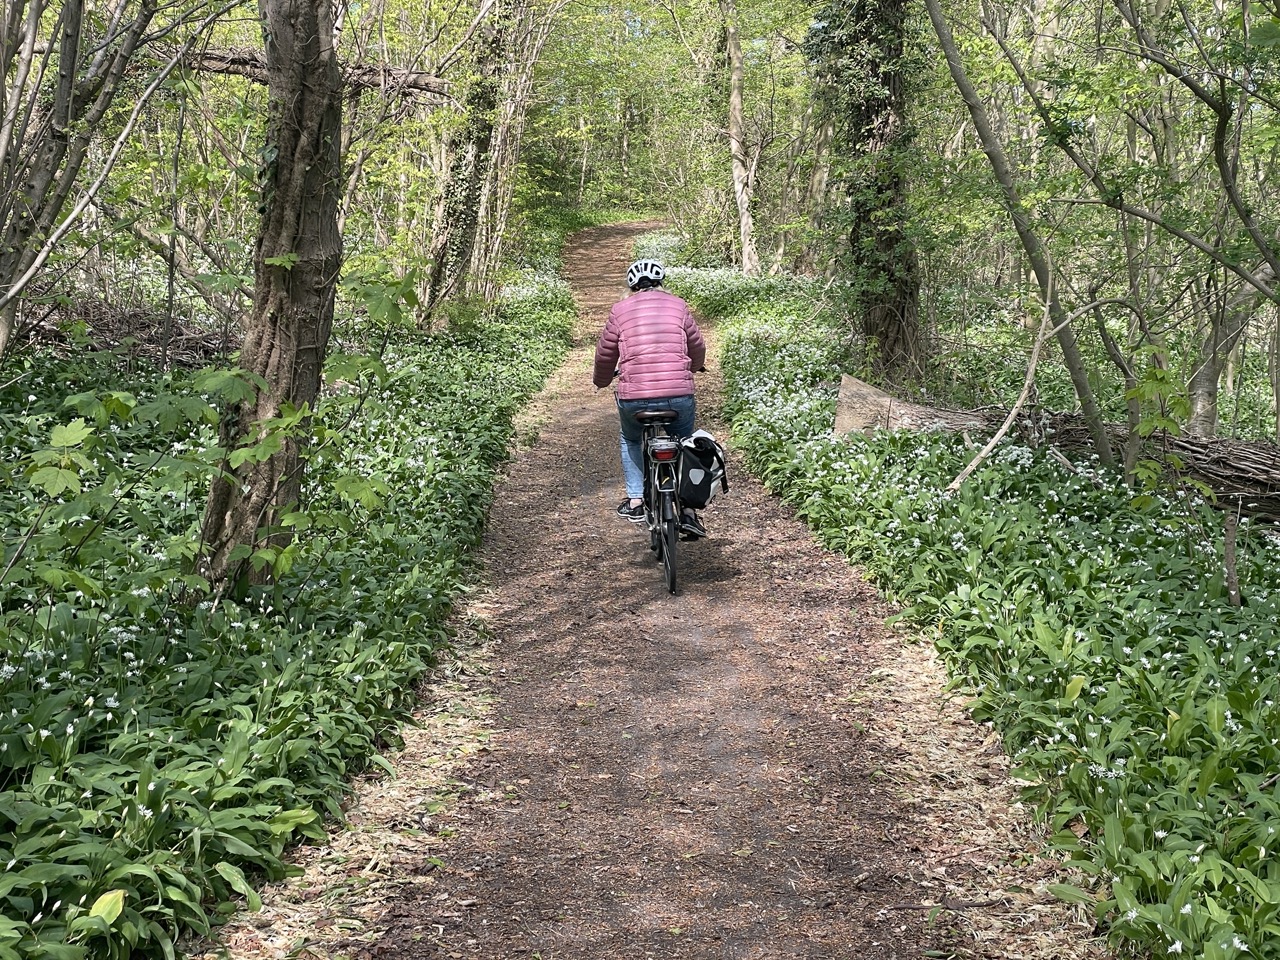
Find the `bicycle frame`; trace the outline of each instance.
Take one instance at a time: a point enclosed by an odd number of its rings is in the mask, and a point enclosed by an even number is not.
[[[663,565],[667,588],[672,594],[676,594],[676,543],[679,537],[680,507],[678,496],[678,475],[679,441],[665,434],[666,420],[652,419],[644,421],[642,443],[645,477],[644,501],[647,526],[650,533],[650,547]]]

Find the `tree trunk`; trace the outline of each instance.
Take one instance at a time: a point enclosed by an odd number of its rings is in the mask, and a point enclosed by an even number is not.
[[[583,206],[585,197],[585,187],[589,166],[591,140],[587,132],[586,120],[585,115],[579,119],[579,134],[582,140],[582,151],[577,199],[578,206]]]
[[[830,118],[820,111],[816,102],[812,100],[797,122],[798,126],[788,147],[786,168],[777,215],[778,222],[790,225],[779,232],[771,259],[770,273],[780,272],[788,262],[797,272],[811,272],[814,268],[818,245],[810,241],[819,234],[826,203],[826,182],[829,169],[828,150],[834,130]]]
[[[907,119],[907,75],[912,66],[906,54],[906,0],[833,0],[819,16],[827,27],[811,36],[810,49],[844,149],[853,159],[840,176],[846,202],[834,215],[847,238],[854,309],[876,373],[888,381],[921,373],[924,353],[919,316],[919,267],[916,249],[907,234],[906,171],[911,168],[912,131]]]
[[[752,198],[751,170],[745,141],[744,98],[745,67],[738,30],[738,20],[735,0],[720,0],[720,6],[726,29],[726,49],[729,73],[728,130],[733,188],[738,214],[742,269],[743,275],[754,276],[760,273],[760,262],[756,247],[751,206]]]
[[[1196,437],[1213,437],[1217,434],[1219,384],[1222,369],[1221,326],[1216,318],[1209,321],[1209,330],[1201,346],[1194,370],[1188,382],[1188,398],[1190,410],[1185,429],[1186,435]]]
[[[0,357],[4,357],[16,325],[20,292],[37,268],[46,237],[58,224],[84,164],[91,137],[111,105],[129,63],[156,11],[156,0],[141,0],[130,19],[127,2],[119,5],[107,36],[94,38],[86,44],[83,0],[66,0],[58,10],[55,38],[40,37],[40,20],[48,5],[44,0],[15,0],[5,5],[4,37],[0,39],[0,67],[7,78],[0,132]],[[46,82],[44,66],[36,63],[45,45],[57,48],[57,72]],[[24,24],[20,16],[23,9],[29,14]]]
[[[510,21],[507,48],[510,63],[505,71],[499,92],[499,102],[492,140],[489,169],[478,203],[476,233],[465,288],[468,294],[489,302],[497,296],[498,267],[502,261],[517,176],[516,170],[529,105],[533,96],[535,68],[564,3],[559,0],[546,5],[523,3],[513,13]]]
[[[1059,301],[1046,251],[1032,225],[1018,190],[1014,175],[1003,149],[989,122],[983,102],[969,80],[957,47],[938,0],[926,0],[926,8],[955,83],[968,108],[978,136],[1001,189],[1005,205],[1038,283],[1042,297],[1050,313],[1065,365],[1068,370],[1096,454],[1103,465],[1114,466],[1114,457],[1104,421],[1097,405],[1069,318]]]
[[[343,250],[336,220],[343,187],[341,175],[341,82],[334,44],[334,11],[330,0],[260,0],[267,39],[269,107],[261,225],[255,256],[255,301],[241,352],[240,366],[263,381],[253,398],[236,403],[222,415],[221,442],[226,450],[257,443],[277,429],[272,420],[310,406],[317,396],[332,323],[335,287]],[[288,532],[280,527],[280,516],[299,499],[302,467],[298,437],[284,430],[279,450],[264,459],[252,458],[234,468],[224,463],[225,474],[213,483],[203,525],[206,572],[215,583],[239,576],[254,549],[287,543]]]
[[[1266,299],[1252,286],[1240,284],[1236,292],[1218,309],[1209,310],[1209,330],[1202,344],[1196,367],[1188,383],[1188,397],[1191,409],[1186,428],[1187,435],[1197,437],[1216,437],[1219,419],[1218,398],[1224,362],[1238,344],[1249,322]],[[1253,273],[1267,285],[1273,285],[1276,278],[1269,264],[1263,263]]]
[[[861,307],[866,341],[876,346],[875,357],[879,373],[888,379],[920,372],[923,357],[919,319],[919,267],[915,247],[905,235],[906,211],[903,154],[911,142],[906,120],[906,89],[903,58],[906,15],[905,0],[873,0],[862,6],[861,19],[873,52],[874,84],[865,96],[858,98],[854,119],[854,150],[866,159],[865,183],[855,190],[850,242],[862,276]]]
[[[493,140],[501,86],[500,73],[505,66],[507,15],[504,10],[483,30],[475,55],[476,74],[470,81],[463,100],[466,121],[460,142],[453,147],[448,179],[443,189],[428,254],[429,263],[426,281],[425,315],[429,317],[442,300],[460,288],[470,264],[480,222],[481,197],[491,169]]]
[[[1130,359],[1125,357],[1119,346],[1109,332],[1100,305],[1095,304],[1092,311],[1094,316],[1096,329],[1109,357],[1123,377],[1125,391],[1127,419],[1126,425],[1127,435],[1122,450],[1122,463],[1126,481],[1132,484],[1142,439],[1139,430],[1142,413],[1141,405],[1136,393],[1138,381]],[[1137,308],[1129,304],[1136,312]]]
[[[807,224],[809,235],[814,238],[819,234],[822,218],[827,206],[827,185],[831,165],[828,156],[834,132],[831,122],[821,123],[813,150],[814,160],[803,205],[809,211]],[[801,272],[811,272],[816,268],[814,243],[806,242],[796,266]]]
[[[1271,386],[1275,439],[1280,442],[1280,319],[1276,319],[1273,323],[1270,346],[1268,354],[1268,370]]]

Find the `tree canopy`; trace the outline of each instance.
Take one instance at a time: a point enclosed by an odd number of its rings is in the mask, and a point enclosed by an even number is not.
[[[559,208],[660,216],[676,229],[689,262],[733,262],[746,272],[795,270],[832,279],[869,368],[890,382],[940,391],[972,375],[949,362],[947,353],[979,323],[1025,337],[1047,297],[1074,386],[1052,406],[1098,405],[1099,416],[1203,436],[1276,434],[1275,227],[1268,217],[1275,148],[1276,21],[1265,6],[1225,16],[1217,5],[1039,4],[1013,10],[952,6],[932,21],[922,5],[674,0],[638,5],[486,2],[474,6],[377,2],[348,9],[333,25],[343,92],[339,221],[345,249],[339,294],[375,298],[411,275],[419,324],[491,293],[505,260],[535,255],[539,218]],[[113,13],[33,2],[11,5],[3,53],[10,82],[1,144],[8,198],[0,344],[90,290],[118,291],[175,321],[235,330],[248,315],[261,188],[274,162],[266,130],[266,60],[258,18],[245,5],[121,6]]]

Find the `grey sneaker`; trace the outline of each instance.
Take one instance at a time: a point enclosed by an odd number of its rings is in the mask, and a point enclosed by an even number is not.
[[[639,505],[634,507],[630,506],[630,500],[627,498],[622,500],[615,513],[620,517],[634,523],[641,523],[645,522],[645,513],[643,505]]]

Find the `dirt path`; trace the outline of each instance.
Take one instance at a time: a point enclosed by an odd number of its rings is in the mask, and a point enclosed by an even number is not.
[[[1045,883],[1060,880],[1055,862],[1041,859],[993,738],[937,695],[944,680],[928,648],[887,632],[877,595],[733,462],[732,493],[705,514],[711,539],[683,545],[681,597],[667,596],[641,530],[612,516],[621,491],[616,420],[609,393],[594,393],[589,381],[590,341],[615,297],[636,229],[622,227],[581,234],[565,258],[583,315],[583,341],[538,404],[539,438],[513,461],[497,495],[484,550],[490,589],[473,604],[490,642],[456,662],[397,765],[401,778],[365,787],[350,830],[307,858],[307,874],[232,942],[234,953],[405,958],[541,958],[545,960],[727,958],[1102,957],[1085,919],[1042,892]],[[717,432],[713,381],[700,385],[703,422]]]

